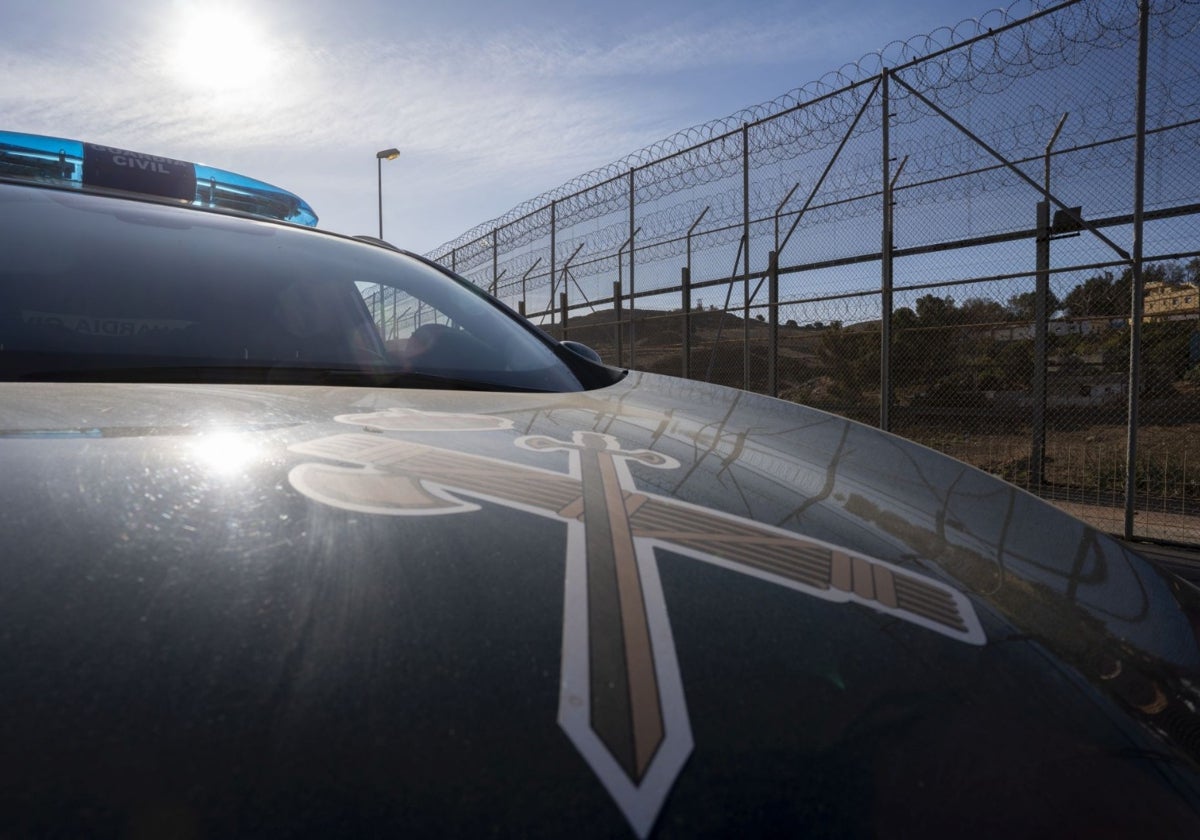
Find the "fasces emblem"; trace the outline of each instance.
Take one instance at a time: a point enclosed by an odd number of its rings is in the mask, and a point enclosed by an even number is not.
[[[319,502],[354,511],[397,516],[420,516],[465,513],[479,509],[478,502],[502,505],[567,523],[565,598],[558,722],[609,792],[638,836],[646,836],[693,747],[692,735],[654,549],[660,547],[828,601],[854,603],[968,644],[984,644],[985,636],[969,600],[947,586],[899,567],[768,525],[637,489],[629,464],[666,471],[681,466],[673,458],[646,449],[622,449],[615,436],[576,430],[568,441],[534,434],[516,439],[515,446],[534,452],[567,452],[570,468],[566,473],[375,434],[347,433],[292,445],[294,453],[358,465],[353,467],[311,462],[293,467],[288,479],[298,491]],[[502,418],[398,410],[338,417],[339,421],[386,430],[504,430],[512,425]]]

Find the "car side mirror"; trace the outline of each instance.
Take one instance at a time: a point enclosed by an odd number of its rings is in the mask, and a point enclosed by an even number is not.
[[[603,365],[603,361],[599,354],[592,348],[582,343],[568,340],[564,340],[559,343],[574,353],[592,362]]]

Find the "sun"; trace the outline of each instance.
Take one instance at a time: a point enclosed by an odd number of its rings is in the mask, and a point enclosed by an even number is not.
[[[232,4],[194,3],[183,7],[175,23],[177,36],[169,50],[167,62],[176,78],[187,87],[202,91],[231,92],[252,90],[264,84],[274,72],[278,62],[278,53],[263,27],[252,15]]]

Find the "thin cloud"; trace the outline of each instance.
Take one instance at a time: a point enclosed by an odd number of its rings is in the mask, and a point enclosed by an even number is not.
[[[279,63],[255,90],[196,91],[174,76],[159,39],[149,35],[104,49],[66,53],[10,50],[6,69],[9,82],[0,93],[0,105],[14,122],[57,133],[67,126],[86,126],[106,140],[190,146],[266,146],[301,139],[326,146],[382,133],[415,147],[504,166],[538,165],[549,156],[581,161],[589,166],[677,128],[681,118],[663,87],[655,85],[655,75],[750,61],[777,62],[828,39],[830,33],[792,21],[767,28],[742,16],[736,21],[719,20],[702,29],[678,24],[624,38],[603,49],[579,35],[512,30],[496,34],[479,43],[466,38],[340,43],[335,40],[271,45]],[[642,77],[642,85],[628,86],[630,75]]]
[[[629,77],[673,73],[730,66],[767,65],[795,61],[797,56],[828,52],[848,34],[861,32],[861,24],[852,18],[837,23],[813,20],[812,14],[787,20],[753,19],[743,12],[731,18],[708,20],[701,27],[694,21],[676,21],[663,26],[614,39],[566,29],[509,29],[480,40],[460,36],[439,44],[437,49],[468,57],[468,67],[509,78],[536,78],[550,85],[568,80],[611,78],[625,80]]]
[[[408,188],[427,190],[427,203],[449,207],[454,196],[466,197],[452,228],[431,234],[435,242],[461,232],[485,217],[673,134],[679,127],[726,115],[698,110],[715,101],[694,80],[742,75],[747,66],[764,68],[763,84],[779,83],[729,107],[753,105],[817,77],[797,69],[818,61],[822,71],[839,67],[875,28],[825,5],[681,8],[677,18],[647,26],[641,16],[603,16],[605,26],[587,30],[570,15],[551,16],[542,27],[404,26],[399,19],[351,38],[343,15],[331,16],[323,3],[302,14],[277,3],[276,15],[285,25],[263,26],[263,51],[275,59],[254,85],[204,89],[202,76],[183,79],[168,53],[173,32],[144,21],[171,16],[133,16],[105,35],[106,14],[95,13],[92,39],[22,40],[1,37],[0,68],[7,82],[0,89],[4,128],[69,136],[197,160],[293,184],[298,166],[301,182],[333,186],[333,198],[375,190],[373,149],[395,145],[403,150]],[[348,228],[370,229],[360,216],[373,203],[357,200]],[[31,4],[25,17],[51,14]]]
[[[299,135],[327,142],[360,137],[365,126],[402,133],[409,144],[473,153],[495,148],[497,159],[513,160],[531,131],[552,130],[574,137],[593,136],[606,124],[616,125],[622,110],[628,115],[628,99],[622,107],[612,96],[580,96],[550,79],[533,84],[524,72],[501,72],[495,62],[463,61],[460,54],[450,59],[444,45],[408,45],[401,51],[393,45],[368,43],[321,47],[290,43],[278,49],[280,64],[257,90],[198,92],[172,78],[164,58],[150,44],[135,44],[73,56],[18,51],[10,54],[0,105],[12,120],[63,125],[86,125],[107,135],[133,125],[144,140],[219,139],[228,144],[268,144]]]

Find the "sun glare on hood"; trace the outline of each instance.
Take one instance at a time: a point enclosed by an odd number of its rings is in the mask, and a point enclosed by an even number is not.
[[[200,436],[190,446],[191,454],[194,461],[208,472],[219,477],[233,477],[239,475],[261,458],[261,447],[245,435],[234,432],[217,432]]]

